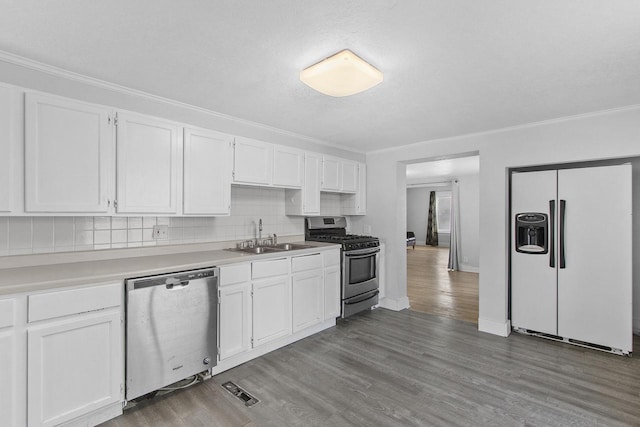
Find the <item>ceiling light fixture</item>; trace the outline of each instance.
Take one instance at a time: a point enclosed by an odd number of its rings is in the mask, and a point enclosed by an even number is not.
[[[343,97],[353,95],[362,92],[375,86],[383,81],[383,73],[359,57],[349,50],[343,50],[305,69],[300,72],[300,80],[304,83],[317,91],[330,96],[337,97]]]

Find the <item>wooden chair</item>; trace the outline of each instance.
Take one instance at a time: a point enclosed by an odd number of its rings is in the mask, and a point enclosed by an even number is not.
[[[407,231],[406,244],[406,246],[412,246],[415,251],[415,249],[416,240],[414,232]]]

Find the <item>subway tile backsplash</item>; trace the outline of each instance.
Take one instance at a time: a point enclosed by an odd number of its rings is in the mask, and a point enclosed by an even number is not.
[[[258,219],[263,218],[263,236],[275,233],[281,236],[304,235],[304,223],[302,217],[286,216],[284,190],[258,187],[239,187],[233,186],[232,191],[231,216],[225,217],[0,217],[0,256],[57,252],[81,251],[161,245],[168,245],[250,239],[256,237]],[[154,240],[152,236],[153,225],[168,225],[168,240]],[[335,211],[339,206],[334,206],[336,202],[331,195],[326,201],[327,210]]]

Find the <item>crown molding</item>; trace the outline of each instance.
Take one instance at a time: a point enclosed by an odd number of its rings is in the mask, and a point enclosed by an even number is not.
[[[194,105],[164,97],[136,89],[99,79],[27,58],[8,52],[0,50],[0,61],[23,67],[47,74],[95,87],[153,101],[181,108],[220,119],[228,120],[252,128],[259,129],[308,142],[359,154],[365,154],[365,152],[338,144],[329,142],[264,124],[228,115]]]
[[[594,117],[623,112],[638,110],[640,109],[640,104],[634,104],[632,105],[597,111],[568,116],[528,123],[490,130],[452,136],[416,142],[394,147],[385,148],[377,150],[368,151],[367,154],[378,154],[386,152],[390,152],[401,149],[421,146],[425,144],[454,141],[454,140],[465,139],[482,136],[492,135],[501,133],[526,129],[542,126]]]

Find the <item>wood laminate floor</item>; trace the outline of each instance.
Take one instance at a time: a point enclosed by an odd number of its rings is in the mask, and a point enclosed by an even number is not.
[[[415,249],[407,248],[407,293],[412,310],[433,314],[470,322],[477,323],[479,298],[478,293],[478,274],[466,272],[449,272],[447,269],[449,249],[445,247],[416,246]]]
[[[400,312],[378,309],[339,322],[337,326],[237,367],[191,388],[174,393],[135,408],[104,425],[108,427],[145,426],[492,426],[640,426],[640,357],[629,358],[517,334],[504,338],[479,332],[475,324],[409,310]],[[222,389],[221,383],[232,380],[262,401],[250,408]],[[640,346],[636,340],[634,349],[638,354]]]

